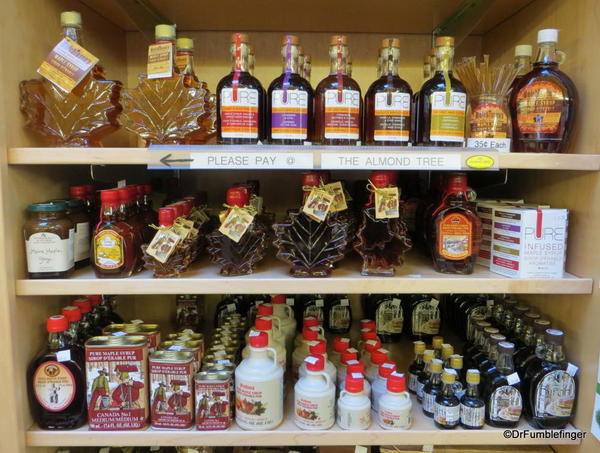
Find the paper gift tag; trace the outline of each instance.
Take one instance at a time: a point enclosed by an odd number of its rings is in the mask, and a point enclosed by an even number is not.
[[[337,181],[326,185],[327,191],[334,194],[334,201],[330,210],[332,212],[337,212],[342,211],[347,209],[347,205],[345,193],[344,189],[341,182]]]
[[[326,219],[327,215],[331,209],[334,199],[334,195],[327,192],[321,189],[313,189],[308,196],[301,211],[317,222],[321,222]]]
[[[250,205],[254,207],[257,213],[257,214],[261,214],[263,210],[263,197],[255,195],[252,195],[250,199]]]
[[[399,218],[399,192],[397,187],[390,187],[388,188],[377,189],[375,192],[375,213],[377,219],[395,218]]]
[[[146,253],[156,259],[161,263],[165,263],[171,255],[181,240],[181,238],[175,231],[170,228],[166,229],[162,229],[157,232],[147,248]]]
[[[219,228],[219,232],[230,238],[232,240],[237,243],[242,237],[248,229],[254,220],[254,216],[242,209],[231,209]]]
[[[147,75],[148,79],[154,79],[172,77],[173,75],[173,45],[170,43],[157,43],[149,45],[148,50]]]

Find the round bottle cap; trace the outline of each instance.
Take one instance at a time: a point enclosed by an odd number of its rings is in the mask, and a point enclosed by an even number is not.
[[[152,192],[152,188],[151,184],[144,184],[142,185],[143,189],[145,195],[150,195]]]
[[[320,184],[321,180],[321,176],[319,173],[315,172],[307,172],[302,175],[302,184],[303,186],[314,187],[318,187]]]
[[[174,203],[167,206],[168,207],[174,209],[176,217],[177,218],[182,217],[183,215],[183,207],[182,205],[177,203]]]
[[[416,353],[423,354],[426,349],[426,344],[422,341],[415,341],[413,342],[414,346],[414,352]]]
[[[385,377],[389,376],[392,372],[396,371],[397,367],[395,363],[390,361],[384,361],[384,362],[380,364],[378,368],[378,372],[379,376],[384,377]]]
[[[371,181],[376,188],[384,188],[390,186],[390,180],[389,175],[387,171],[372,171],[370,177]]]
[[[538,319],[533,322],[535,332],[538,334],[545,333],[545,331],[551,327],[551,323],[549,320],[543,319]]]
[[[81,26],[82,22],[81,14],[76,11],[65,11],[60,13],[60,20],[61,26]]]
[[[90,303],[92,307],[96,306],[101,305],[102,301],[102,296],[100,295],[90,295],[86,296],[86,298]]]
[[[48,318],[46,325],[48,332],[62,332],[68,330],[68,322],[66,317],[62,315],[56,315]]]
[[[309,343],[309,350],[311,354],[317,354],[322,355],[326,354],[327,345],[325,340],[319,339],[315,340],[314,340]]]
[[[383,363],[388,360],[389,354],[389,352],[385,349],[378,349],[371,352],[371,362],[374,364],[379,365]]]
[[[564,341],[564,332],[560,330],[556,329],[547,329],[545,332],[545,339],[547,343],[558,346],[563,345]]]
[[[193,202],[190,200],[184,200],[179,203],[180,204],[181,204],[183,208],[183,216],[187,218],[190,214],[193,208]]]
[[[346,350],[350,347],[350,339],[345,337],[335,337],[333,343],[333,347],[336,352],[340,353]]]
[[[372,354],[374,351],[380,348],[382,344],[380,340],[376,339],[377,340],[367,340],[365,343],[365,350]]]
[[[73,302],[73,305],[79,308],[80,309],[82,314],[90,313],[91,309],[91,303],[86,299],[78,299]]]
[[[516,57],[523,56],[531,57],[532,55],[532,46],[527,44],[523,44],[521,45],[517,45],[515,48],[514,56]]]
[[[432,339],[432,345],[433,349],[441,349],[444,341],[442,336],[434,336]]]
[[[173,225],[175,220],[177,216],[176,214],[176,210],[171,207],[164,207],[159,209],[158,215],[158,219],[159,225],[165,227],[169,227]]]
[[[315,327],[304,327],[302,332],[304,341],[313,341],[318,339],[319,331],[319,329]]]
[[[340,359],[342,363],[348,363],[348,362],[353,360],[357,360],[358,356],[357,352],[355,350],[351,350],[352,348],[346,350],[341,353],[341,357]]]
[[[537,42],[538,44],[543,43],[557,43],[558,41],[559,30],[557,29],[543,29],[538,31],[537,38]]]
[[[166,39],[171,40],[175,39],[176,33],[174,25],[166,24],[160,24],[155,26],[155,40]]]
[[[176,43],[176,47],[179,49],[193,49],[194,47],[194,42],[192,38],[189,38],[183,37],[181,38],[177,38]]]
[[[270,303],[261,303],[263,304],[259,304],[257,308],[257,312],[258,316],[272,316],[273,314],[273,305]]]
[[[487,321],[478,321],[475,323],[475,327],[479,330],[484,330],[484,328],[489,327],[491,327],[491,323]]]
[[[347,36],[343,35],[334,35],[330,37],[330,45],[336,45],[340,44],[343,45],[347,45]]]
[[[278,294],[280,295],[275,295],[271,296],[271,304],[285,304],[286,302],[286,296],[282,294]]]
[[[456,379],[456,373],[455,371],[450,369],[445,369],[442,375],[442,382],[446,383],[447,384],[451,384],[455,383]]]
[[[361,319],[360,322],[361,331],[363,330],[361,329],[366,329],[375,330],[376,328],[376,323],[374,320],[368,319]]]
[[[364,391],[364,376],[359,373],[350,373],[346,375],[345,382],[345,391],[352,393],[360,393]]]
[[[300,40],[298,36],[294,35],[285,35],[282,39],[282,45],[287,45],[288,41],[291,45],[298,45],[300,44]]]
[[[498,334],[491,334],[489,337],[489,342],[492,344],[498,344],[506,340],[506,338],[504,335]]]
[[[455,42],[453,37],[447,36],[441,36],[436,38],[435,42],[435,46],[438,47],[449,46],[453,47]]]
[[[536,319],[540,319],[541,317],[539,313],[531,311],[529,311],[524,314],[524,316],[525,322],[530,325],[533,325],[533,323]]]
[[[142,198],[145,193],[144,185],[142,184],[136,184],[138,185],[134,185],[136,192],[136,197],[139,201]]]
[[[263,348],[268,346],[268,336],[266,332],[260,331],[254,331],[250,333],[250,346],[256,348]]]
[[[102,190],[100,193],[100,197],[102,202],[105,203],[115,203],[119,202],[120,199],[118,190],[112,189],[110,190]]]
[[[233,206],[243,207],[249,204],[249,197],[247,189],[239,187],[233,187],[227,190],[226,201],[228,205]]]
[[[67,306],[63,308],[61,312],[64,317],[69,321],[67,322],[76,322],[81,320],[82,315],[81,311],[78,307],[74,306]]]
[[[441,373],[443,366],[443,362],[439,359],[432,359],[430,367],[431,372],[440,373]]]
[[[435,357],[435,351],[430,349],[426,349],[423,354],[423,358],[424,362],[431,362]]]
[[[454,347],[450,344],[448,344],[444,343],[443,345],[442,343],[442,348],[441,355],[443,360],[444,360],[448,358],[452,355],[454,354]]]
[[[76,199],[82,199],[86,198],[87,193],[86,191],[86,187],[82,185],[78,186],[71,186],[69,189],[70,197]]]
[[[319,354],[311,354],[304,359],[305,364],[308,371],[315,372],[319,372],[324,370],[325,366],[325,360],[323,356]]]
[[[255,323],[255,329],[259,331],[265,331],[272,330],[273,326],[272,325],[272,320],[270,317],[262,316],[261,316],[256,318]]]
[[[119,201],[123,204],[131,203],[133,200],[131,197],[131,191],[127,187],[116,189],[119,197]]]
[[[388,391],[395,393],[400,393],[406,391],[406,379],[404,374],[396,372],[392,372],[387,378],[386,386]]]
[[[506,353],[512,353],[514,350],[514,344],[510,342],[506,341],[502,341],[498,343],[498,346],[499,352]]]
[[[361,338],[363,341],[372,340],[378,340],[378,337],[376,331],[372,329],[368,328],[361,329]]]
[[[479,384],[480,382],[480,374],[479,370],[475,369],[468,369],[467,372],[466,378],[466,382],[470,384]]]
[[[450,356],[450,364],[451,368],[456,369],[462,369],[463,367],[463,356],[457,354],[453,354],[455,355]]]
[[[381,47],[400,47],[400,39],[396,38],[386,38],[382,40]]]
[[[365,370],[365,366],[364,363],[354,359],[347,362],[346,361],[347,369],[346,367],[347,374],[353,373],[357,373],[364,374]]]
[[[499,333],[499,329],[492,327],[485,327],[483,330],[485,334],[489,336],[494,334],[498,334]]]
[[[55,201],[57,202],[38,203],[32,204],[27,207],[27,211],[32,212],[56,212],[65,211],[67,208],[67,203],[63,201]]]
[[[303,320],[303,327],[315,327],[319,326],[319,319],[313,316],[305,316]]]
[[[231,37],[231,42],[235,44],[238,39],[242,43],[247,43],[249,42],[249,38],[248,34],[242,33],[233,33]]]
[[[529,311],[529,307],[527,305],[523,304],[519,304],[513,308],[513,310],[517,317],[521,317],[522,316],[528,311]]]

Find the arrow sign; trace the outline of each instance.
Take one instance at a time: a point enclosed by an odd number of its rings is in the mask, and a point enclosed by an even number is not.
[[[192,159],[168,159],[173,155],[170,153],[161,158],[160,161],[163,165],[170,167],[171,167],[171,163],[176,163],[191,162],[194,160]]]

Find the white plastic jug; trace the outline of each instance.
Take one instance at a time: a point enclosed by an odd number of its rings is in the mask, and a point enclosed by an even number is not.
[[[302,429],[309,430],[317,430],[328,429],[335,423],[335,388],[332,380],[329,375],[325,370],[325,360],[323,356],[319,355],[309,355],[304,362],[306,366],[306,374],[298,380],[294,388],[294,421],[296,425]]]
[[[371,404],[369,398],[363,394],[365,377],[358,373],[347,374],[346,381],[346,390],[341,391],[337,402],[338,411],[337,422],[340,428],[348,430],[357,430],[368,429],[371,423]]]
[[[393,372],[387,377],[387,392],[380,398],[376,415],[377,423],[383,428],[389,430],[400,430],[409,429],[412,424],[412,404],[411,399],[406,389],[406,380],[404,375],[399,373]]]

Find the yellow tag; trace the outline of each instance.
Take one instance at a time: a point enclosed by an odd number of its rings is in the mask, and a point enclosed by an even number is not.
[[[156,43],[158,44],[153,44],[148,47],[148,52],[147,75],[148,79],[152,79],[172,77],[173,75],[173,45],[170,43]]]
[[[56,45],[41,64],[37,71],[42,76],[67,93],[70,93],[83,79],[91,70],[98,61],[98,58],[69,38],[64,38]]]
[[[314,188],[311,191],[306,200],[303,207],[302,212],[317,222],[322,222],[327,216],[331,208],[334,201],[334,195],[322,189]]]
[[[158,230],[154,237],[146,249],[146,253],[164,264],[174,251],[181,240],[181,237],[171,228]]]
[[[342,183],[340,181],[328,184],[325,187],[327,191],[334,194],[334,201],[331,207],[330,212],[337,212],[342,211],[347,209],[347,205],[345,193]]]
[[[483,155],[470,156],[466,161],[467,166],[474,169],[488,169],[494,165],[494,160],[492,157]]]
[[[230,209],[228,214],[220,226],[219,231],[220,232],[232,240],[237,243],[243,236],[254,220],[254,216],[244,209]]]
[[[198,226],[201,226],[209,220],[209,216],[206,213],[204,209],[200,208],[194,208],[190,214],[190,216]]]
[[[252,195],[249,201],[250,201],[250,205],[254,207],[257,213],[257,214],[261,214],[263,209],[263,197],[260,196]]]
[[[388,188],[383,188],[375,190],[375,214],[377,219],[395,218],[399,218],[399,191],[397,187],[390,187]]]

